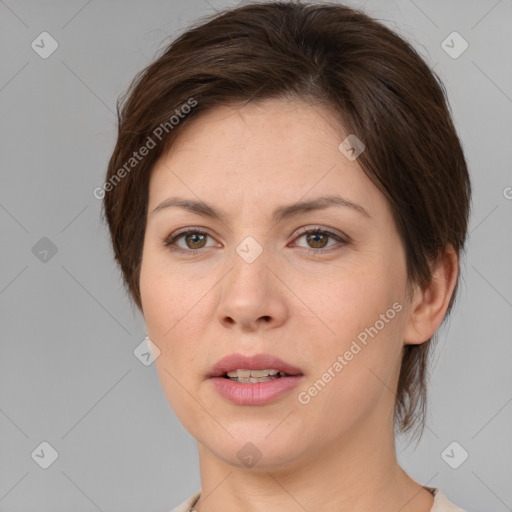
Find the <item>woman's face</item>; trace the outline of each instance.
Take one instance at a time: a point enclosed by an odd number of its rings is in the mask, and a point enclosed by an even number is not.
[[[155,363],[169,404],[188,431],[217,458],[241,468],[251,449],[259,458],[258,467],[288,467],[311,460],[359,436],[379,436],[391,426],[397,379],[408,316],[405,254],[387,202],[349,153],[340,151],[339,145],[347,136],[326,109],[298,101],[271,100],[237,109],[233,106],[217,107],[201,115],[183,130],[173,147],[156,165],[150,179],[148,212],[140,279],[141,298],[148,335],[161,352]],[[219,383],[232,390],[241,386],[262,387],[269,384],[247,384],[209,378],[213,367],[222,358],[233,353],[249,356],[268,353],[299,369],[302,376],[292,379],[295,385],[282,393],[252,405],[234,402],[216,390]],[[171,197],[206,204],[220,214],[219,218],[174,205],[156,208]],[[326,195],[344,200],[324,207],[286,209],[304,202],[319,202]],[[190,229],[191,233],[172,239]],[[304,233],[317,228],[319,233]]]

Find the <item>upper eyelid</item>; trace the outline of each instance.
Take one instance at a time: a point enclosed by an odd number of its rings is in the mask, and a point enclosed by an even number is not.
[[[296,236],[300,236],[306,233],[313,231],[318,231],[322,233],[326,233],[332,236],[337,237],[344,239],[348,239],[348,238],[345,234],[334,232],[337,231],[330,228],[312,225],[314,226],[307,226],[299,229],[296,235]]]
[[[312,225],[299,228],[295,236],[298,236],[308,232],[317,230],[319,231],[328,233],[334,236],[337,236],[341,238],[350,238],[342,233],[336,233],[333,228],[324,227],[317,225]],[[216,238],[210,234],[206,228],[192,226],[190,227],[182,228],[182,230],[178,230],[165,238],[168,239],[175,238],[181,235],[186,234],[190,232],[200,232],[206,234],[211,237]]]

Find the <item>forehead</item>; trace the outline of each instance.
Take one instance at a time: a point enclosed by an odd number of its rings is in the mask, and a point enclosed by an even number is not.
[[[168,152],[159,159],[152,172],[150,183],[150,209],[170,195],[183,195],[215,204],[231,204],[239,208],[247,202],[263,205],[270,203],[294,202],[330,193],[339,193],[350,200],[365,203],[368,210],[375,210],[385,199],[364,173],[356,160],[350,161],[338,147],[347,136],[340,122],[326,106],[296,100],[266,100],[241,106],[234,104],[222,105],[209,109],[184,127]]]
[[[181,132],[169,152],[169,156],[185,151],[200,156],[212,155],[227,156],[229,149],[237,149],[237,158],[241,158],[245,152],[250,157],[255,151],[260,157],[256,163],[268,160],[275,160],[279,161],[283,158],[301,161],[310,161],[319,158],[319,153],[326,151],[335,142],[343,139],[344,129],[328,108],[319,104],[311,104],[301,100],[283,100],[271,99],[242,105],[235,103],[220,105],[209,109],[190,122]],[[201,151],[197,152],[197,144],[201,143]]]

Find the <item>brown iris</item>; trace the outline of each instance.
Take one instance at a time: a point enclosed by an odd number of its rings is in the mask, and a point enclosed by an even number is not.
[[[326,245],[328,237],[326,234],[318,233],[308,233],[306,237],[309,244],[314,243],[312,244],[319,243],[318,240],[313,239],[313,242],[312,239],[314,237],[323,237],[325,243],[320,245],[312,245],[312,247],[317,248],[324,248]]]
[[[207,235],[199,233],[190,233],[192,234],[188,234],[184,237],[186,241],[187,246],[191,249],[199,249],[204,247],[204,243],[206,242],[206,239]],[[196,244],[202,244],[200,243],[204,241],[203,245],[194,246],[190,246],[188,242],[191,239],[195,240],[191,243]]]

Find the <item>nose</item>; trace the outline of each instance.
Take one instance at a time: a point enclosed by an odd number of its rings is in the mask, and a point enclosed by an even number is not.
[[[221,291],[217,311],[217,318],[223,327],[248,332],[277,328],[285,322],[289,312],[289,306],[287,302],[286,287],[279,278],[277,269],[272,268],[273,264],[264,252],[257,259],[249,263],[235,252],[231,261],[232,265],[231,270],[222,281],[220,287]]]

